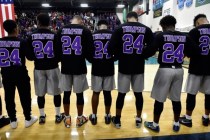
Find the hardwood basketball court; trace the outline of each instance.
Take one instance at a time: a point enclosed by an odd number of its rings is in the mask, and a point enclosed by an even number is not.
[[[98,111],[98,124],[94,126],[89,122],[80,128],[76,128],[76,119],[77,115],[76,104],[76,96],[73,92],[71,95],[71,107],[70,112],[72,119],[72,124],[71,128],[65,128],[64,123],[59,124],[55,124],[55,114],[53,100],[52,96],[46,95],[46,99],[45,110],[47,116],[45,125],[39,125],[38,121],[32,127],[28,128],[24,128],[24,118],[22,109],[20,103],[18,94],[16,92],[16,99],[15,97],[18,121],[18,125],[17,129],[11,129],[9,125],[1,129],[0,130],[0,140],[43,140],[47,139],[52,140],[64,140],[68,139],[79,140],[86,139],[88,140],[95,139],[136,138],[146,137],[151,138],[151,136],[177,135],[184,134],[188,134],[208,132],[210,131],[210,127],[205,127],[202,125],[201,118],[204,112],[204,98],[203,94],[199,93],[197,97],[197,103],[192,117],[193,121],[193,127],[189,128],[182,125],[178,133],[173,132],[172,128],[173,118],[173,114],[171,102],[169,100],[165,103],[163,112],[160,121],[160,133],[155,133],[150,131],[143,126],[143,124],[141,128],[135,128],[135,98],[132,92],[129,92],[126,96],[125,100],[125,104],[122,113],[121,122],[122,126],[121,129],[116,129],[112,124],[106,125],[104,121],[104,112],[105,114],[103,94],[100,95],[100,101]],[[153,117],[153,108],[154,100],[150,98],[150,91],[152,86],[155,73],[159,65],[145,65],[145,92],[143,93],[144,99],[144,106],[142,114],[143,121],[147,120],[152,121]],[[33,69],[33,62],[27,62],[27,67],[31,78],[32,104],[32,114],[38,116],[39,116],[39,112],[35,94],[34,92]],[[91,102],[92,91],[90,87],[84,94],[85,100],[84,114],[89,116],[90,113],[92,113]],[[115,105],[117,94],[117,90],[112,91],[112,105],[111,112],[114,116],[115,112]],[[182,114],[185,114],[185,105],[186,95],[187,94],[183,93],[181,98],[182,102]],[[88,80],[90,80],[90,64],[88,67]],[[3,114],[6,114],[5,105],[3,100]],[[186,79],[187,73],[187,69],[185,69],[184,84]],[[3,89],[1,89],[2,100],[4,98]],[[61,108],[61,112],[64,110]]]

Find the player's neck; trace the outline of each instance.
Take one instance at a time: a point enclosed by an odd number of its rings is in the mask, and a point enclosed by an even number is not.
[[[173,27],[170,27],[163,29],[163,31],[175,31],[175,28]]]
[[[16,37],[18,36],[14,33],[10,34],[9,33],[7,37]]]

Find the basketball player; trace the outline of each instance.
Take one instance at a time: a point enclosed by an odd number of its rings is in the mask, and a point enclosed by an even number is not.
[[[79,127],[81,126],[88,121],[88,117],[85,117],[83,114],[84,101],[83,92],[88,89],[88,85],[86,76],[87,70],[85,58],[89,60],[89,62],[92,56],[93,55],[89,52],[94,52],[90,49],[93,49],[93,40],[91,32],[86,28],[81,24],[83,24],[83,20],[80,16],[76,15],[73,19],[71,24],[65,26],[60,30],[58,32],[58,39],[59,43],[58,48],[59,46],[61,50],[62,48],[61,65],[61,78],[60,87],[64,92],[63,104],[64,108],[65,116],[64,121],[66,128],[70,127],[71,123],[71,117],[69,113],[70,105],[70,97],[72,88],[73,86],[73,92],[75,92],[77,97],[77,107],[78,115],[76,123],[76,126]]]
[[[91,78],[93,94],[92,97],[92,109],[93,113],[89,116],[89,118],[92,124],[95,125],[97,124],[97,111],[99,100],[99,95],[102,90],[103,90],[105,109],[105,123],[110,125],[111,119],[110,109],[112,101],[111,92],[115,87],[114,72],[114,61],[112,57],[108,54],[107,49],[109,41],[111,37],[112,33],[108,28],[108,22],[105,20],[101,20],[98,22],[98,26],[99,30],[94,33],[93,36],[94,44],[95,48],[95,52],[92,64],[92,74]]]
[[[59,81],[60,71],[58,67],[59,58],[58,53],[57,39],[55,33],[54,33],[48,29],[50,22],[50,18],[48,14],[40,13],[37,17],[37,21],[38,29],[30,35],[29,39],[28,40],[29,47],[33,50],[34,54],[34,63],[35,67],[34,72],[34,78],[35,94],[38,96],[37,99],[40,115],[39,120],[39,124],[44,124],[45,122],[46,115],[44,110],[45,102],[45,97],[46,93],[53,96],[54,100],[55,112],[55,123],[59,123],[63,120],[64,116],[60,114],[61,98],[61,91],[58,86],[59,86]]]
[[[205,94],[205,113],[202,117],[202,122],[204,126],[208,126],[209,124],[210,103],[210,66],[209,68],[210,62],[210,55],[209,51],[210,41],[210,26],[209,22],[204,14],[198,14],[194,19],[194,24],[195,28],[190,31],[189,35],[196,43],[200,47],[201,51],[200,55],[196,57],[192,57],[190,60],[189,69],[189,73],[186,85],[187,98],[186,101],[186,113],[187,114],[182,117],[180,117],[180,123],[186,126],[191,127],[192,127],[192,120],[191,116],[195,106],[196,100],[196,96],[198,92],[199,91]]]
[[[144,68],[145,60],[143,56],[142,57],[142,52],[143,48],[145,45],[150,46],[151,43],[153,39],[153,34],[151,30],[146,26],[138,22],[138,17],[137,13],[133,12],[131,12],[127,14],[127,23],[122,24],[119,28],[115,30],[112,36],[110,41],[110,45],[108,48],[109,53],[114,55],[115,59],[119,60],[118,86],[118,96],[116,102],[116,116],[112,116],[112,121],[116,128],[120,128],[121,126],[121,121],[120,121],[122,109],[124,104],[124,100],[126,93],[130,91],[130,82],[133,90],[136,100],[136,113],[137,111],[136,120],[136,127],[140,127],[142,120],[141,116],[143,105],[143,98],[142,93],[144,86]]]
[[[9,124],[10,123],[10,119],[7,117],[2,115],[2,103],[1,94],[0,96],[0,128],[1,128]],[[0,88],[4,87],[2,86],[1,73],[0,75]]]
[[[0,59],[1,57],[0,63],[2,78],[2,82],[4,86],[5,97],[6,107],[8,115],[10,118],[10,124],[13,129],[17,128],[18,122],[17,122],[15,106],[14,97],[15,99],[15,90],[17,86],[17,88],[19,93],[21,104],[23,109],[23,113],[25,117],[25,127],[29,127],[37,121],[37,117],[35,116],[31,116],[31,92],[30,79],[28,75],[28,72],[25,65],[25,56],[28,55],[30,56],[30,52],[25,51],[29,47],[27,47],[26,43],[17,38],[18,32],[18,28],[16,22],[12,20],[6,20],[3,24],[3,26],[5,30],[8,34],[8,36],[1,39],[0,40]],[[27,57],[31,60],[33,58]]]
[[[160,24],[162,28],[163,32],[156,35],[155,39],[153,43],[152,48],[145,49],[145,55],[151,53],[153,56],[157,50],[159,50],[158,61],[160,65],[155,77],[151,95],[152,98],[155,99],[154,108],[153,114],[154,114],[153,122],[149,122],[145,121],[144,126],[156,132],[160,131],[159,125],[159,121],[161,114],[163,110],[164,103],[168,97],[172,102],[174,117],[173,129],[176,133],[180,128],[179,122],[179,118],[181,110],[181,104],[180,99],[184,72],[182,68],[182,64],[185,56],[191,56],[197,54],[194,52],[200,49],[193,44],[192,40],[184,34],[175,30],[176,20],[173,16],[168,15],[164,17],[160,20]]]

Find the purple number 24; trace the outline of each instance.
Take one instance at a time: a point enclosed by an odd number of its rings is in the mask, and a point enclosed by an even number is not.
[[[53,43],[53,41],[48,41],[44,47],[43,44],[41,41],[34,41],[33,40],[32,45],[34,48],[34,52],[37,59],[41,59],[44,58],[44,54],[48,55],[47,56],[47,58],[54,58]]]
[[[134,42],[134,38],[132,34],[125,34],[122,39],[123,39],[124,43],[123,44],[123,53],[129,54],[133,54],[133,49],[136,49],[136,54],[141,54],[142,52],[143,45],[144,35],[139,35]]]
[[[63,43],[62,47],[63,49],[63,54],[68,55],[72,54],[72,50],[76,51],[75,52],[75,55],[81,55],[82,53],[81,37],[80,36],[76,36],[74,40],[72,42],[72,39],[68,36],[62,36],[61,40]]]
[[[12,61],[13,65],[19,65],[17,66],[21,65],[21,60],[19,56],[19,49],[13,49],[13,50],[10,55],[9,52],[6,48],[0,48],[0,67],[9,67]]]
[[[176,49],[175,51],[174,49],[174,45],[171,43],[166,43],[165,45],[164,43],[163,49],[165,50],[162,55],[162,61],[166,63],[174,63],[175,60],[175,58],[178,63],[182,63],[183,62],[184,54],[183,55],[184,48],[184,44],[180,44]]]
[[[109,42],[108,40],[105,45],[106,46],[103,46],[103,42],[101,41],[96,41],[94,42],[95,50],[95,54],[94,58],[99,59],[103,59],[103,55],[105,54],[106,55],[106,59],[110,59],[111,58],[110,53],[109,55],[107,49]]]

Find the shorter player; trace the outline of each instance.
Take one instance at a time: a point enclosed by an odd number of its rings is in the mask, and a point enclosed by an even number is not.
[[[114,72],[114,61],[112,57],[108,54],[107,49],[108,44],[111,37],[112,33],[108,28],[108,22],[105,20],[101,20],[98,22],[98,26],[99,30],[94,33],[93,36],[94,43],[95,47],[95,53],[92,64],[92,76],[91,78],[93,94],[92,99],[92,110],[93,112],[94,113],[90,114],[89,118],[92,124],[95,125],[97,124],[97,111],[99,100],[99,95],[102,90],[103,90],[105,109],[105,123],[110,125],[111,119],[110,109],[112,101],[111,92],[115,87]]]
[[[174,116],[173,131],[178,132],[180,128],[179,120],[179,116],[181,111],[181,104],[180,99],[183,80],[183,76],[184,72],[182,68],[182,64],[185,56],[190,56],[195,55],[199,48],[184,34],[175,30],[176,19],[172,16],[168,15],[161,19],[160,24],[164,32],[156,35],[155,39],[152,46],[153,46],[150,51],[146,49],[145,54],[149,54],[154,55],[157,50],[159,50],[158,62],[160,65],[155,77],[151,95],[151,97],[155,99],[154,108],[154,115],[153,122],[149,122],[145,121],[144,126],[156,132],[160,131],[159,125],[159,121],[163,108],[164,103],[168,97],[172,102]]]
[[[2,105],[1,94],[0,96],[0,128],[1,128],[9,124],[10,123],[10,119],[7,117],[2,115]],[[0,75],[0,88],[2,88],[2,84],[1,77]]]
[[[14,103],[15,95],[15,90],[17,86],[17,88],[19,93],[21,104],[23,109],[23,113],[25,117],[25,127],[29,127],[35,123],[38,119],[36,116],[31,116],[31,92],[30,77],[28,76],[28,72],[25,65],[25,58],[27,55],[27,58],[31,60],[31,55],[30,51],[28,52],[28,45],[18,38],[17,39],[18,32],[18,28],[16,22],[12,20],[7,20],[3,23],[3,27],[8,34],[8,36],[1,39],[0,40],[0,46],[1,50],[0,57],[5,60],[3,62],[2,60],[0,64],[2,77],[2,82],[4,86],[5,97],[6,107],[8,115],[10,118],[10,124],[13,129],[17,128],[18,124],[17,117],[16,119],[15,101]]]

